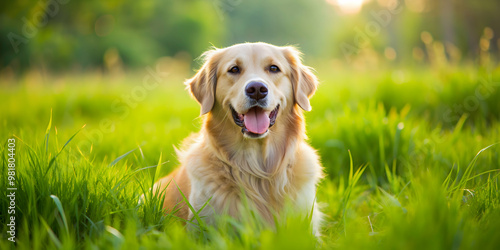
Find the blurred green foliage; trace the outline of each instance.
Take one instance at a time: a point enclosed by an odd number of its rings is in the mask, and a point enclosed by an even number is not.
[[[380,0],[367,1],[357,13],[352,14],[344,13],[336,0],[277,0],[273,1],[257,0],[163,0],[143,1],[121,0],[99,1],[57,0],[26,0],[0,3],[0,69],[6,69],[10,72],[19,73],[31,68],[53,71],[108,69],[110,62],[116,59],[125,67],[150,66],[155,59],[167,56],[177,56],[190,61],[212,45],[223,47],[236,43],[262,41],[280,45],[298,45],[308,57],[324,59],[336,58],[348,63],[373,54],[381,55],[384,59],[401,63],[430,63],[432,55],[425,50],[430,38],[440,42],[433,47],[449,61],[479,60],[483,51],[491,52],[491,59],[498,58],[500,19],[496,12],[500,7],[500,2],[493,0],[480,1]],[[114,59],[109,59],[110,53],[115,55]]]
[[[12,64],[21,69],[42,64],[50,69],[61,70],[71,70],[73,66],[82,69],[90,69],[104,65],[105,52],[112,48],[117,50],[121,59],[125,65],[134,66],[147,65],[161,56],[172,55],[184,51],[197,56],[209,46],[208,40],[217,44],[224,33],[217,16],[213,11],[209,11],[212,7],[210,2],[201,0],[179,1],[172,0],[160,1],[134,1],[128,0],[106,1],[59,1],[68,3],[61,4],[57,1],[44,1],[23,1],[8,3],[2,3],[0,18],[2,24],[0,27],[2,55],[1,62],[2,67]],[[24,37],[29,37],[33,34],[26,44],[22,43],[18,45],[18,54],[13,47],[7,37],[11,32]],[[37,26],[38,15],[46,16],[45,22]],[[27,22],[23,21],[25,17]]]

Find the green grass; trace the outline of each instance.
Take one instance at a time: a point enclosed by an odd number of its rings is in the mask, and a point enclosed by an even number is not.
[[[320,153],[327,177],[319,186],[317,198],[326,217],[319,242],[311,235],[307,222],[299,217],[290,216],[274,230],[258,223],[253,212],[248,210],[242,223],[227,217],[219,218],[217,228],[201,225],[199,230],[186,231],[178,218],[171,214],[163,215],[160,200],[147,193],[144,206],[137,206],[138,197],[152,186],[155,179],[170,172],[177,164],[173,146],[179,146],[183,138],[200,129],[199,107],[189,96],[181,82],[188,75],[170,74],[158,88],[144,92],[144,98],[125,106],[122,99],[140,86],[146,72],[131,73],[126,76],[102,76],[98,74],[44,77],[31,73],[15,81],[0,80],[0,97],[2,101],[0,131],[1,146],[0,217],[2,228],[1,249],[15,248],[7,238],[7,138],[16,138],[16,159],[17,249],[76,248],[107,248],[246,249],[369,248],[392,249],[494,249],[500,248],[500,194],[499,189],[500,135],[500,84],[500,68],[488,71],[464,66],[437,70],[428,68],[398,69],[385,68],[356,71],[340,68],[333,70],[320,64],[316,67],[322,83],[312,101],[313,111],[306,114],[309,141]],[[486,98],[472,99],[485,78],[492,90]],[[456,105],[465,105],[476,100],[475,108],[455,109]]]

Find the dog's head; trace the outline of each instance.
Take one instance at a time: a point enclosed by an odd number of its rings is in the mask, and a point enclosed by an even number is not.
[[[308,112],[311,108],[309,99],[315,92],[317,85],[317,79],[310,69],[301,63],[300,52],[293,47],[279,47],[263,43],[244,43],[221,49],[214,49],[204,53],[205,63],[193,78],[186,81],[191,93],[201,105],[201,115],[211,112],[223,113],[226,117],[232,117],[235,125],[240,127],[244,136],[248,138],[263,138],[267,135],[270,128],[277,123],[282,112],[290,112],[295,104]]]

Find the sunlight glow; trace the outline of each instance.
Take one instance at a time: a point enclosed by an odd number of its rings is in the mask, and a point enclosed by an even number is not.
[[[361,9],[362,5],[364,4],[365,0],[327,0],[327,2],[333,5],[337,5],[343,13],[352,14],[358,13]]]

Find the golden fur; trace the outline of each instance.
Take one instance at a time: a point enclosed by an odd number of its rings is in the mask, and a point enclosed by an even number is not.
[[[273,224],[273,213],[280,213],[286,200],[290,200],[303,214],[309,214],[314,205],[312,224],[314,232],[317,233],[321,215],[315,203],[316,185],[323,175],[317,154],[306,142],[305,127],[302,109],[310,111],[309,98],[315,93],[317,80],[308,67],[302,65],[299,52],[294,47],[278,47],[263,43],[244,43],[221,49],[214,49],[204,53],[205,63],[193,78],[185,82],[192,94],[201,105],[201,113],[204,117],[201,131],[188,139],[178,155],[181,166],[171,174],[161,179],[156,183],[155,190],[160,186],[160,191],[166,187],[164,208],[169,212],[180,207],[177,216],[190,220],[194,215],[182,201],[182,197],[177,189],[176,183],[197,212],[211,197],[210,206],[205,208],[198,214],[210,221],[215,213],[226,213],[238,219],[243,193],[266,221]],[[269,88],[267,113],[279,104],[279,111],[274,125],[260,138],[248,138],[234,122],[229,105],[233,107],[235,111],[243,113],[248,107],[244,90],[247,83],[253,80],[264,82]],[[234,64],[241,68],[241,73],[235,75],[227,72]],[[271,73],[268,65],[276,65],[281,70],[277,73]]]

